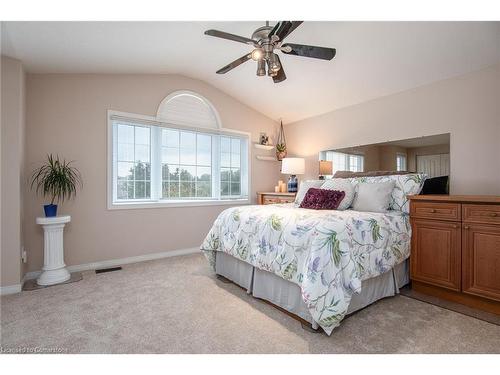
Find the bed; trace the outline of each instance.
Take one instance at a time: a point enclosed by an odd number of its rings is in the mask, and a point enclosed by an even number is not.
[[[219,215],[202,244],[201,249],[216,273],[243,287],[254,296],[268,301],[311,323],[313,328],[321,327],[329,336],[345,316],[382,298],[398,293],[399,288],[408,283],[408,267],[407,262],[410,252],[411,230],[407,208],[406,194],[421,190],[423,182],[422,176],[412,177],[408,176],[390,176],[398,181],[389,211],[383,213],[355,211],[350,209],[344,211],[303,209],[292,203],[275,205],[234,207],[225,210]],[[353,186],[362,181],[377,181],[388,176],[375,178],[352,179]]]

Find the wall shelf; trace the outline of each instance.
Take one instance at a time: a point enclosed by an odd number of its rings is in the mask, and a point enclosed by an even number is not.
[[[268,156],[256,155],[256,157],[258,160],[267,161],[273,161],[278,162],[278,161],[275,156]]]
[[[254,147],[258,149],[269,150],[267,151],[274,149],[274,145],[263,145],[258,143],[254,143]]]

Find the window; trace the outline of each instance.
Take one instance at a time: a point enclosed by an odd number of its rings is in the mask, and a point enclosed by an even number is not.
[[[226,197],[238,197],[241,193],[241,140],[237,138],[221,137],[220,139],[221,145],[220,149],[221,161],[220,179],[221,183],[221,196]]]
[[[166,199],[191,198],[212,198],[212,136],[207,134],[182,131],[171,129],[161,129],[161,147],[162,191],[161,198]]]
[[[326,151],[325,159],[332,162],[333,166],[333,173],[338,171],[342,171],[363,172],[364,168],[364,156],[362,155],[342,153],[333,151]]]
[[[360,155],[349,155],[349,161],[348,170],[352,172],[363,172],[364,167],[363,169],[364,156]]]
[[[117,146],[117,157],[116,161],[117,177],[117,199],[145,199],[150,197],[151,193],[151,167],[150,158],[151,154],[150,139],[150,129],[145,127],[135,126],[120,124],[116,128]]]
[[[110,144],[111,148],[110,169],[111,180],[110,193],[111,207],[128,206],[134,204],[141,207],[155,205],[166,206],[170,205],[219,204],[236,200],[248,200],[248,135],[234,132],[172,125],[123,114],[110,113]]]
[[[396,157],[396,170],[399,171],[405,171],[407,170],[406,155],[404,154],[397,154]]]

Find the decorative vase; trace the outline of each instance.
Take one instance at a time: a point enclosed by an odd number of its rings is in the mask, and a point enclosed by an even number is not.
[[[280,122],[280,130],[278,136],[278,138],[276,144],[276,156],[278,161],[282,161],[287,155],[286,141],[285,138],[283,126],[281,119]]]
[[[288,182],[287,187],[289,193],[296,193],[298,190],[298,180],[296,176],[297,175],[290,175]]]
[[[57,215],[57,205],[53,204],[47,204],[49,205],[44,205],[44,210],[46,218],[47,217],[56,217]]]

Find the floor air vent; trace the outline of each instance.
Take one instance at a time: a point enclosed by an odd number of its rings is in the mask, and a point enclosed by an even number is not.
[[[110,272],[122,270],[122,268],[120,265],[119,267],[115,267],[100,269],[95,270],[96,275],[97,274]]]

